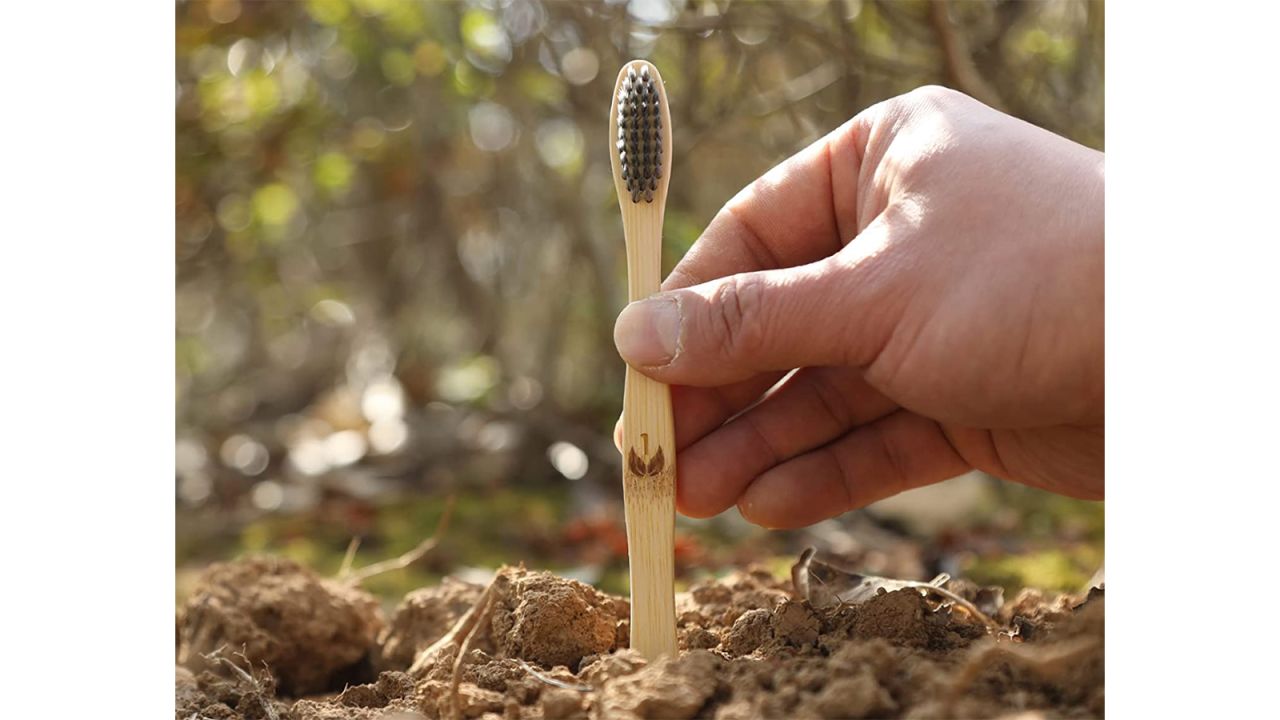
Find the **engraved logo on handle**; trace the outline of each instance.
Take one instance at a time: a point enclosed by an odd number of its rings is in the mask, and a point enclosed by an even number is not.
[[[648,433],[641,433],[642,453],[637,455],[634,447],[629,450],[627,465],[630,472],[639,477],[652,477],[661,473],[665,466],[665,460],[661,446],[651,458],[648,453]]]

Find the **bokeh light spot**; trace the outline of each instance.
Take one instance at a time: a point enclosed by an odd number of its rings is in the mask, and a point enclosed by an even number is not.
[[[267,449],[264,445],[248,435],[242,434],[235,434],[225,440],[220,448],[219,456],[225,466],[237,470],[245,475],[252,476],[262,473],[268,466],[270,457]]]
[[[474,51],[485,59],[505,62],[511,58],[511,47],[507,34],[488,11],[478,8],[471,8],[463,16],[460,23],[460,30],[464,41],[468,48]]]
[[[585,476],[589,468],[589,459],[584,451],[571,443],[561,441],[552,444],[547,451],[548,458],[557,471],[570,480],[578,480]]]
[[[331,466],[340,467],[356,463],[366,454],[368,447],[365,437],[360,433],[354,430],[344,430],[329,435],[323,442],[326,459]]]
[[[385,128],[379,119],[372,117],[365,117],[358,120],[353,127],[352,141],[358,148],[368,151],[376,150],[383,144],[386,134]]]
[[[384,77],[393,84],[399,86],[407,86],[412,84],[416,76],[414,58],[400,48],[394,48],[383,52],[381,59],[381,66]]]
[[[387,377],[371,383],[366,389],[361,399],[361,410],[366,419],[373,423],[385,420],[394,420],[403,416],[405,407],[404,394],[399,382],[392,377]]]
[[[284,500],[284,489],[279,483],[273,480],[266,480],[255,485],[251,492],[251,500],[254,506],[261,510],[269,512],[279,509]]]
[[[311,308],[311,316],[321,323],[336,327],[345,327],[354,324],[355,320],[354,312],[346,303],[333,299],[322,299]]]
[[[275,226],[284,225],[292,218],[298,207],[297,197],[290,188],[280,183],[272,183],[259,188],[253,195],[253,206],[255,215],[265,224]]]
[[[407,425],[399,418],[380,420],[373,422],[368,431],[369,441],[371,449],[375,453],[384,455],[392,453],[404,446],[408,438],[409,433]]]
[[[238,77],[245,68],[247,63],[258,55],[259,47],[255,41],[249,38],[242,38],[231,45],[227,55],[227,68],[232,75]]]
[[[225,195],[219,202],[216,211],[216,215],[219,225],[228,232],[234,232],[246,229],[252,220],[252,211],[246,197],[237,193]]]
[[[181,476],[179,480],[177,491],[178,497],[185,503],[194,507],[202,504],[212,495],[212,481],[206,473],[201,472]]]
[[[207,12],[210,19],[219,24],[227,24],[233,22],[240,16],[242,8],[239,0],[209,0],[207,8]]]
[[[486,356],[478,356],[470,361],[459,365],[449,366],[442,370],[437,381],[437,390],[447,402],[465,402],[478,399],[495,386],[498,376],[499,368],[497,363],[493,358]]]
[[[331,192],[344,191],[350,184],[354,171],[354,167],[351,161],[342,153],[332,151],[324,153],[317,158],[314,171],[315,182],[322,188]]]
[[[597,76],[599,68],[599,61],[595,52],[588,48],[578,47],[565,54],[561,61],[563,77],[569,82],[575,85],[585,85],[593,80]]]
[[[516,135],[516,124],[509,111],[501,105],[490,102],[481,102],[474,106],[469,112],[470,132],[473,142],[477,148],[491,152],[501,151],[511,145]]]
[[[560,170],[576,170],[583,165],[584,139],[576,124],[567,119],[559,118],[542,123],[536,132],[535,141],[539,155],[547,165]]]
[[[430,41],[422,41],[415,49],[413,57],[415,67],[418,73],[427,77],[433,77],[439,75],[447,67],[447,57],[443,48],[437,43]]]
[[[307,0],[306,10],[314,19],[323,24],[330,25],[337,25],[346,19],[349,14],[350,8],[346,0]]]

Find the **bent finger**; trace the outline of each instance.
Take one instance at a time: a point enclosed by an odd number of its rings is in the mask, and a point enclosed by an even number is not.
[[[803,453],[824,445],[858,425],[870,422],[893,411],[897,405],[870,386],[855,369],[843,368],[806,368],[795,374],[766,399],[689,446],[678,458],[680,479],[677,488],[677,508],[689,517],[711,517],[731,507],[753,479],[775,466]]]
[[[835,442],[782,464],[762,474],[747,487],[738,501],[739,510],[748,521],[769,528],[794,528],[809,525],[908,490],[948,479],[973,469],[951,445],[938,423],[904,409],[859,428]]]

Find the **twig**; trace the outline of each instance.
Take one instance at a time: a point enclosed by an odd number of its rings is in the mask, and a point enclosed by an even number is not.
[[[279,720],[279,716],[267,697],[267,692],[252,675],[241,668],[222,654],[226,645],[222,645],[210,653],[201,655],[205,660],[212,663],[220,663],[229,668],[238,679],[247,684],[256,692],[260,704],[269,720]],[[241,650],[239,654],[252,670],[252,664]]]
[[[536,679],[546,684],[560,688],[584,693],[592,691],[594,689],[591,685],[565,682],[552,677],[543,672],[522,659],[515,659],[519,666]]]
[[[976,605],[955,593],[938,585],[919,583],[911,586],[926,592],[935,592],[949,599],[963,608],[973,616],[981,621],[991,630],[999,629],[999,625],[985,613],[978,609]]]
[[[492,608],[494,595],[493,590],[497,582],[497,577],[495,576],[474,608],[476,612],[473,620],[454,659],[449,695],[449,702],[451,710],[451,716],[459,720],[463,717],[459,703],[458,689],[464,660],[475,638],[478,634],[477,630],[479,626],[488,616]]]
[[[482,606],[489,602],[488,598],[492,595],[498,578],[495,576],[476,603],[461,617],[447,633],[427,648],[418,653],[408,672],[411,676],[418,677],[422,674],[438,652],[445,647],[460,642],[461,639],[470,635],[480,618]]]
[[[343,579],[350,573],[354,560],[356,552],[361,544],[361,540],[360,536],[353,536],[349,543],[340,568],[337,575],[338,579]]]
[[[375,563],[352,573],[348,577],[342,578],[345,582],[352,584],[358,584],[372,577],[388,572],[405,568],[420,559],[435,548],[448,526],[457,496],[451,495],[446,500],[446,504],[440,520],[433,534],[424,540],[416,547],[398,557]]]

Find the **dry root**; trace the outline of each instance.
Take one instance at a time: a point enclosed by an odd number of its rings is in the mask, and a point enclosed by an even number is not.
[[[279,720],[279,717],[268,698],[271,693],[249,672],[243,669],[223,654],[225,646],[221,646],[211,652],[201,656],[211,664],[220,664],[229,669],[238,680],[251,688],[254,692],[268,720]],[[237,653],[252,670],[252,663],[243,652]]]
[[[466,657],[477,634],[477,629],[488,617],[492,609],[494,597],[496,578],[490,583],[473,609],[474,617],[467,628],[460,647],[454,659],[449,695],[449,700],[452,717],[461,720],[462,715],[459,703],[458,688],[460,683],[461,671]]]
[[[440,520],[432,535],[425,539],[416,547],[400,556],[372,564],[354,572],[350,571],[350,566],[359,543],[358,538],[353,538],[349,546],[337,579],[352,585],[357,585],[373,577],[392,571],[406,568],[419,560],[436,547],[448,527],[457,496],[450,495],[446,500],[446,504]]]

